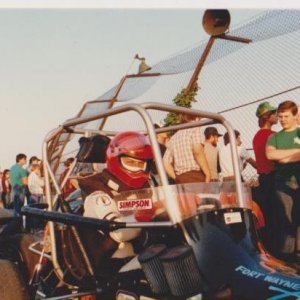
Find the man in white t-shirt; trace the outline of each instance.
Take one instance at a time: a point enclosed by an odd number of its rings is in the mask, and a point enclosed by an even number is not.
[[[224,135],[224,145],[219,151],[219,159],[221,171],[223,179],[223,181],[227,181],[234,180],[234,174],[232,158],[228,132],[227,131]],[[256,168],[256,164],[255,160],[251,157],[245,148],[241,146],[242,143],[239,131],[235,130],[234,130],[239,158],[240,170],[242,171],[248,163],[253,167]]]
[[[35,164],[31,166],[31,172],[28,177],[28,186],[30,193],[30,199],[29,203],[40,203],[42,200],[44,192],[44,181],[42,177],[41,178],[40,166],[39,164]]]

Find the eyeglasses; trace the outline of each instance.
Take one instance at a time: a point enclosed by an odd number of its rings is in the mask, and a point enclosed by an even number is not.
[[[122,166],[127,170],[131,172],[137,172],[142,171],[146,172],[147,168],[148,162],[147,160],[141,160],[129,157],[130,156],[123,156],[120,158]]]

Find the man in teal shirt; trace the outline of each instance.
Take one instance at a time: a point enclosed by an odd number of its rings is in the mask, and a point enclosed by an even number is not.
[[[21,153],[16,156],[16,164],[13,165],[10,170],[10,183],[12,187],[12,197],[14,205],[15,216],[20,216],[21,209],[24,203],[25,193],[25,187],[27,186],[28,182],[28,173],[23,167],[26,163],[27,158],[25,154]]]
[[[282,243],[281,248],[281,258],[293,260],[295,258],[296,234],[297,227],[299,224],[299,211],[300,175],[300,128],[297,127],[297,119],[298,107],[293,101],[285,101],[280,104],[277,109],[278,119],[283,129],[279,132],[273,134],[268,138],[266,148],[266,154],[267,158],[274,161],[275,167],[275,188],[277,196],[280,201],[278,209],[280,216],[278,221],[280,224],[281,232],[277,233],[281,236]]]

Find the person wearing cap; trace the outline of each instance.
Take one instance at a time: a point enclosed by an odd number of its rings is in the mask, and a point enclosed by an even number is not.
[[[40,159],[36,156],[32,156],[31,158],[30,156],[28,168],[27,169],[27,170],[29,174],[32,170],[32,166],[40,163]]]
[[[256,189],[257,193],[254,197],[255,200],[259,205],[262,210],[266,223],[265,230],[262,236],[265,246],[271,253],[275,255],[278,247],[277,236],[277,225],[275,220],[276,212],[276,198],[274,194],[274,169],[273,162],[266,157],[265,149],[268,137],[274,133],[271,128],[278,122],[276,111],[278,109],[274,107],[268,102],[263,102],[257,107],[256,114],[258,120],[258,124],[260,128],[256,133],[252,141],[253,148],[257,165],[257,171],[258,175],[259,187]]]
[[[199,127],[192,127],[194,128],[182,129],[177,131],[170,139],[167,149],[163,158],[164,165],[168,176],[175,180],[176,183],[209,182],[210,182],[210,174],[208,164],[204,153],[204,149],[201,140],[201,136]],[[197,117],[189,115],[181,115],[181,122],[185,123],[198,121]]]
[[[266,158],[265,147],[267,140],[270,135],[274,133],[270,128],[277,123],[278,119],[277,120],[276,108],[272,106],[267,102],[262,102],[258,107],[256,113],[257,118],[258,116],[258,123],[260,128],[254,137],[252,142],[256,160],[257,164],[257,172],[259,175],[268,174],[274,170],[273,166],[273,162]],[[264,176],[260,176],[260,178],[262,181]]]
[[[44,180],[42,176],[41,175],[41,168],[40,164],[36,163],[31,165],[31,171],[28,177],[28,188],[30,195],[29,199],[28,197],[27,200],[27,205],[41,203],[43,202],[44,188]],[[39,219],[31,216],[27,216],[26,219],[26,229],[29,230],[33,230],[31,229],[37,228],[40,223]]]
[[[297,125],[297,120],[298,108],[295,102],[287,100],[279,104],[277,111],[278,119],[282,127],[282,130],[273,134],[268,138],[266,146],[266,157],[269,159],[274,161],[275,169],[275,190],[281,205],[281,207],[278,211],[281,217],[277,220],[282,227],[282,229],[279,233],[282,242],[280,246],[280,255],[282,259],[294,261],[295,257],[296,235],[297,226],[299,226],[299,206],[300,184],[300,129]]]
[[[36,156],[31,156],[29,160],[29,163],[26,169],[28,174],[28,175],[32,172],[33,168],[35,165],[39,165],[40,163],[40,159]],[[27,200],[27,203],[31,202],[30,201],[31,195],[30,191],[28,187],[28,185],[26,185],[25,188],[25,196]]]
[[[204,152],[208,165],[211,177],[211,181],[217,181],[218,179],[218,150],[217,146],[218,142],[218,138],[223,135],[218,133],[217,129],[214,127],[206,127],[204,131],[205,140],[203,144],[204,148]]]

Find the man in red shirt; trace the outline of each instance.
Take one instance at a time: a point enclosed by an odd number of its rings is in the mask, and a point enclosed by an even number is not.
[[[262,210],[264,215],[266,224],[264,237],[263,238],[266,248],[276,256],[277,241],[276,240],[276,198],[274,192],[274,171],[273,162],[267,159],[265,151],[267,139],[270,135],[274,133],[271,129],[278,121],[275,107],[271,106],[269,102],[263,102],[257,107],[256,115],[258,118],[258,124],[260,128],[255,135],[253,139],[253,147],[255,155],[259,183],[258,194],[255,198]]]
[[[269,136],[274,133],[271,129],[277,122],[276,108],[272,107],[268,102],[262,102],[258,107],[256,113],[257,118],[258,116],[258,123],[260,128],[253,138],[253,147],[255,155],[257,166],[257,172],[259,175],[259,177],[263,177],[260,175],[267,175],[273,171],[273,165],[272,161],[267,159],[265,152],[266,142]]]

